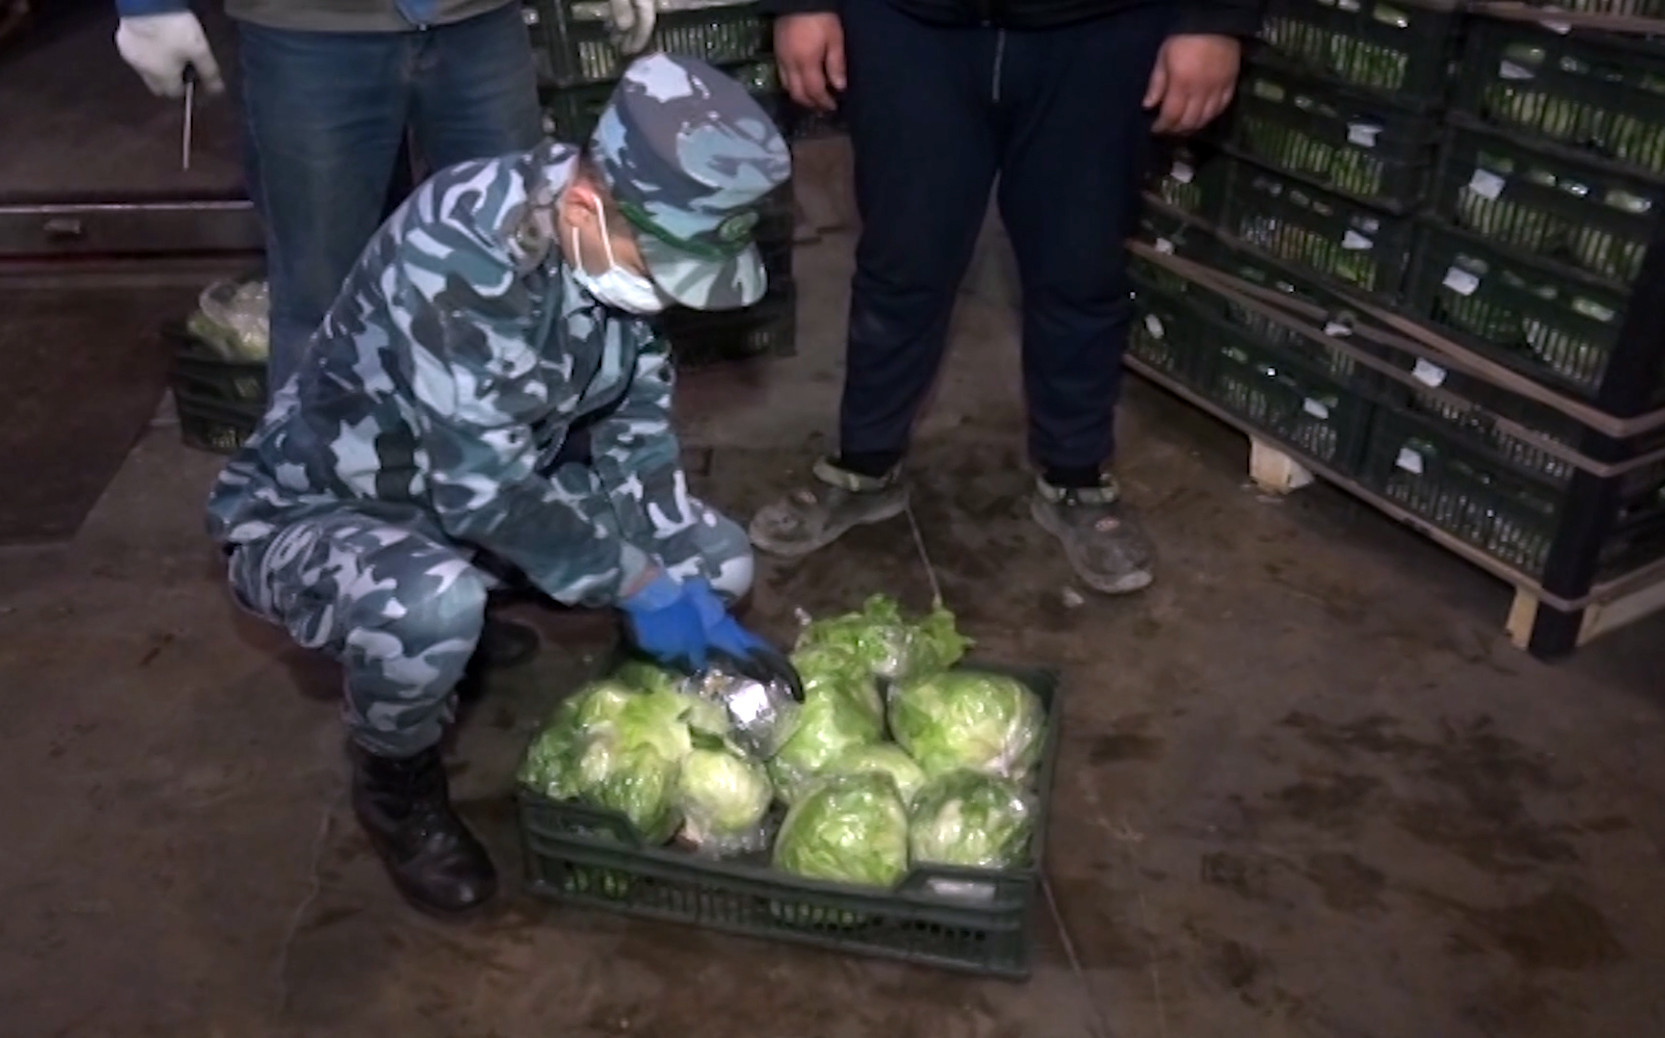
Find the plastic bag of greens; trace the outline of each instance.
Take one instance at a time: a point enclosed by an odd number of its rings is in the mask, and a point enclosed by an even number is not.
[[[805,676],[805,699],[789,737],[768,764],[768,772],[782,801],[790,805],[795,803],[813,779],[844,752],[854,747],[877,743],[883,734],[883,719],[869,699],[865,680],[859,674],[854,680],[841,680],[826,673],[814,680]]]
[[[269,323],[270,301],[268,285],[264,280],[220,281],[208,286],[199,296],[199,308],[187,321],[188,330],[226,359],[251,363],[265,360],[269,352]]]
[[[643,692],[662,692],[685,691],[688,680],[686,676],[664,668],[646,660],[631,658],[620,664],[610,674],[609,679]]]
[[[896,740],[930,777],[964,767],[1020,781],[1036,765],[1043,746],[1047,720],[1044,705],[1031,689],[1011,677],[975,670],[957,670],[916,678],[893,690],[889,711],[890,728]]]
[[[1013,781],[964,768],[931,779],[918,793],[910,807],[910,851],[912,862],[999,869],[1012,868],[1027,863],[1034,823],[1033,801]]]
[[[823,647],[841,648],[860,659],[870,672],[888,680],[899,680],[949,667],[963,656],[970,642],[957,631],[953,614],[940,607],[918,622],[904,619],[897,603],[887,596],[875,595],[857,612],[811,622],[801,634],[797,646],[800,652]]]
[[[886,775],[869,773],[834,777],[817,783],[787,814],[775,844],[773,859],[777,869],[814,879],[889,888],[904,878],[908,867],[908,816],[893,781]]]
[[[824,768],[823,774],[829,776],[876,773],[887,775],[894,781],[904,804],[911,805],[919,789],[926,783],[926,776],[917,763],[900,747],[889,743],[857,746],[843,752]]]
[[[761,850],[768,846],[769,832],[765,820],[773,798],[773,788],[764,766],[723,741],[700,736],[693,751],[683,760],[676,787],[676,804],[685,819],[681,837],[703,855],[718,857]]]

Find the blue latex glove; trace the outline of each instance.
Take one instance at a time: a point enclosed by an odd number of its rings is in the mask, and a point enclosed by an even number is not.
[[[707,668],[713,652],[742,659],[768,646],[741,626],[728,614],[727,609],[704,580],[680,582],[662,573],[622,603],[634,641],[644,652],[665,664],[697,672]]]

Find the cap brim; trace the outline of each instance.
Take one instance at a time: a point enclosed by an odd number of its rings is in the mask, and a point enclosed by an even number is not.
[[[676,248],[649,234],[637,234],[639,251],[655,284],[678,304],[697,310],[732,310],[752,306],[761,300],[767,291],[767,274],[759,251],[754,243],[726,260],[714,260],[697,256]]]

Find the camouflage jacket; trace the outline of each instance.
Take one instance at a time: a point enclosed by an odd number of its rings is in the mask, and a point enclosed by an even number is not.
[[[465,164],[442,171],[415,192],[374,237],[310,344],[301,372],[279,391],[258,430],[226,467],[210,495],[209,530],[223,546],[261,542],[286,523],[346,507],[483,549],[521,569],[539,588],[561,602],[604,604],[650,563],[651,524],[686,513],[687,489],[668,415],[673,381],[668,349],[645,321],[602,307],[573,282],[561,252],[527,218],[528,198],[551,201],[575,171],[576,149],[548,142],[529,152]],[[556,458],[575,424],[587,424],[593,460],[579,490],[557,473]],[[593,520],[603,505],[622,518],[616,527]]]

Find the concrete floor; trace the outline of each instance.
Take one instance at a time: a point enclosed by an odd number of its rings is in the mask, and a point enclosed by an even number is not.
[[[1075,602],[1063,560],[1025,518],[1015,337],[1010,310],[981,296],[962,305],[949,372],[918,444],[919,516],[946,597],[988,655],[1063,667],[1068,713],[1047,872],[1057,909],[1038,918],[1039,966],[1028,984],[984,981],[535,904],[517,890],[518,857],[504,798],[515,755],[547,707],[607,649],[608,625],[598,618],[530,609],[547,638],[539,660],[498,680],[456,740],[456,791],[497,851],[510,887],[490,917],[455,927],[416,916],[395,897],[345,811],[332,675],[231,609],[200,527],[200,503],[219,462],[184,450],[164,420],[145,437],[73,544],[0,552],[0,898],[0,1036],[685,1036],[795,1038],[1075,1038],[1079,1036],[1580,1036],[1665,1034],[1665,777],[1658,673],[1665,623],[1644,623],[1555,668],[1516,654],[1500,637],[1504,589],[1324,487],[1272,501],[1244,488],[1242,439],[1149,389],[1132,385],[1123,415],[1124,475],[1163,552],[1159,583],[1137,599]],[[705,495],[743,515],[801,475],[824,440],[836,398],[850,238],[836,234],[800,251],[801,351],[797,358],[684,379],[685,439],[710,450]],[[762,566],[755,619],[777,637],[790,636],[793,610],[834,611],[882,588],[923,606],[929,585],[904,522],[858,532],[816,559]]]

